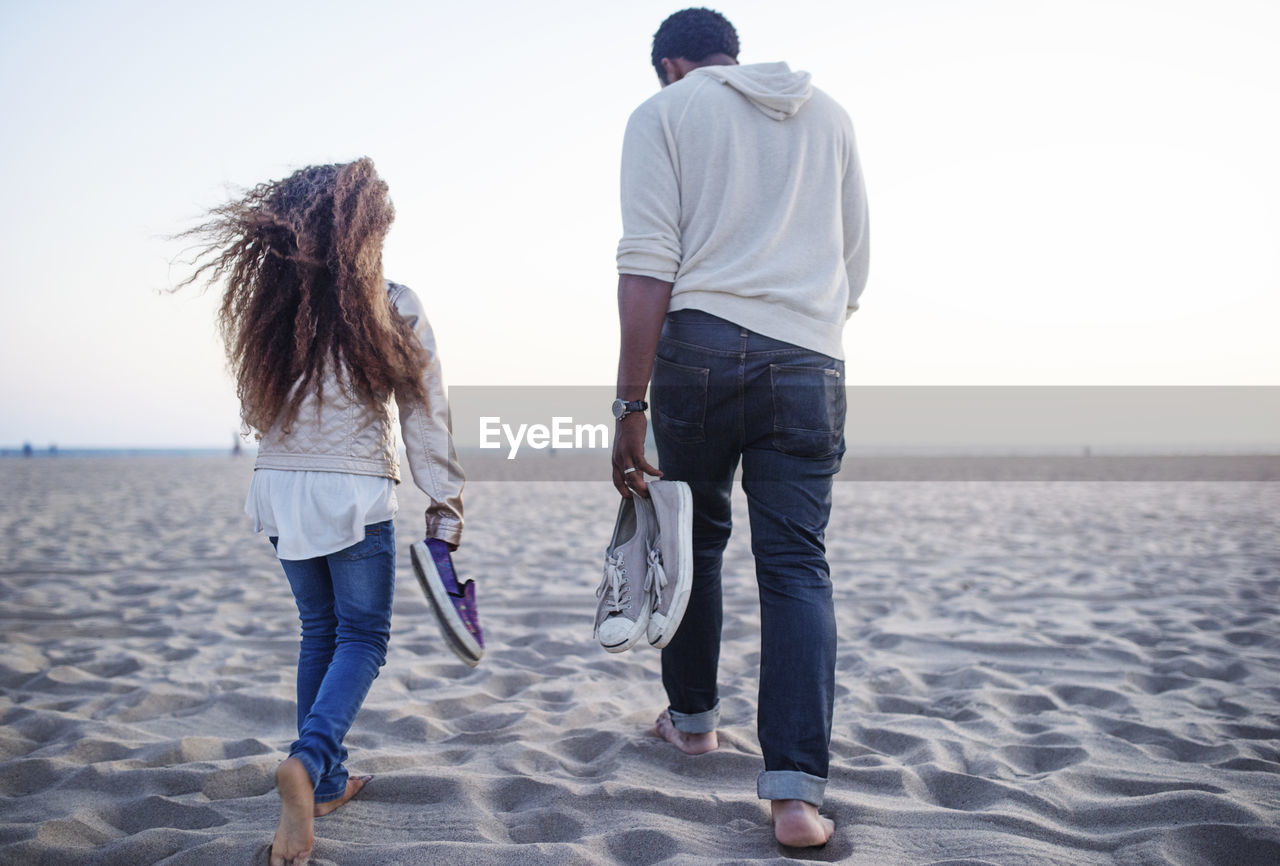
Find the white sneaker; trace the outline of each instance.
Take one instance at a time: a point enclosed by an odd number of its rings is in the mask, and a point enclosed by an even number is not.
[[[597,609],[594,636],[607,651],[615,653],[629,649],[645,634],[650,614],[651,603],[644,590],[647,558],[655,532],[655,521],[652,503],[636,496],[621,501],[612,539],[606,551],[603,577],[595,595],[600,599]]]
[[[648,557],[648,568],[645,587],[651,610],[647,628],[649,643],[658,648],[665,647],[674,636],[687,609],[692,583],[692,500],[690,488],[686,482],[657,480],[648,482],[657,532]]]

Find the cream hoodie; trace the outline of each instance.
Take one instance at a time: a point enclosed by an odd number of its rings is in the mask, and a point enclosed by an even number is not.
[[[674,283],[669,310],[695,308],[729,320],[758,333],[842,359],[842,329],[864,287],[868,268],[868,215],[863,182],[850,118],[834,100],[811,85],[809,73],[791,71],[785,63],[700,67],[640,105],[628,121],[623,147],[621,195],[624,234],[617,252],[618,272],[652,277]]]

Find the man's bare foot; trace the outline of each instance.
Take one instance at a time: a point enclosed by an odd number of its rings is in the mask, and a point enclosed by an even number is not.
[[[771,810],[776,840],[783,845],[793,847],[814,847],[826,844],[834,832],[834,822],[820,815],[816,807],[800,799],[771,800]]]
[[[281,815],[271,849],[270,866],[301,866],[308,861],[314,844],[313,816],[314,802],[313,784],[305,767],[299,759],[291,757],[282,762],[276,772],[275,777],[281,800]]]
[[[704,733],[685,733],[676,729],[667,711],[663,710],[655,723],[654,733],[674,745],[686,754],[691,755],[703,754],[718,749],[718,737],[715,731]]]
[[[348,780],[345,793],[340,798],[322,803],[315,803],[313,811],[314,817],[321,817],[331,813],[354,798],[374,776],[365,776]]]

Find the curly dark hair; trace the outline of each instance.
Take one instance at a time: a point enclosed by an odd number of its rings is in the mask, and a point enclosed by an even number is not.
[[[664,58],[682,58],[696,62],[716,53],[722,53],[736,59],[739,53],[739,41],[735,28],[722,14],[710,9],[700,7],[681,10],[667,17],[654,35],[651,52],[651,60],[663,85],[669,84],[667,76],[660,62]]]
[[[226,282],[217,319],[246,425],[260,435],[278,422],[288,431],[306,395],[320,393],[328,365],[345,388],[364,403],[378,406],[395,393],[426,403],[421,373],[430,357],[405,320],[391,307],[382,270],[382,244],[395,216],[386,183],[377,174],[370,158],[349,163],[306,167],[284,179],[257,185],[241,198],[211,209],[207,221],[177,236],[202,240],[193,260],[195,272],[180,284]]]

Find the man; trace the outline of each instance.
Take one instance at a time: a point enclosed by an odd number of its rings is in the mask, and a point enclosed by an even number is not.
[[[776,839],[785,846],[825,845],[835,825],[819,814],[828,774],[836,646],[832,591],[824,544],[833,480],[841,462],[845,411],[842,330],[867,280],[868,234],[865,196],[851,122],[835,102],[781,62],[738,66],[737,32],[721,14],[705,9],[686,9],[667,18],[654,36],[651,58],[663,88],[632,113],[624,138],[621,187],[624,234],[618,249],[621,344],[613,480],[624,497],[648,495],[644,474],[689,482],[693,495],[693,591],[682,623],[662,655],[662,675],[670,706],[658,719],[656,733],[689,755],[716,749],[719,703],[716,682],[721,623],[720,559],[729,536],[732,477],[741,461],[760,594],[762,634],[758,729],[765,765],[757,795],[770,801]],[[662,472],[646,461],[646,395],[651,375],[654,431]]]

